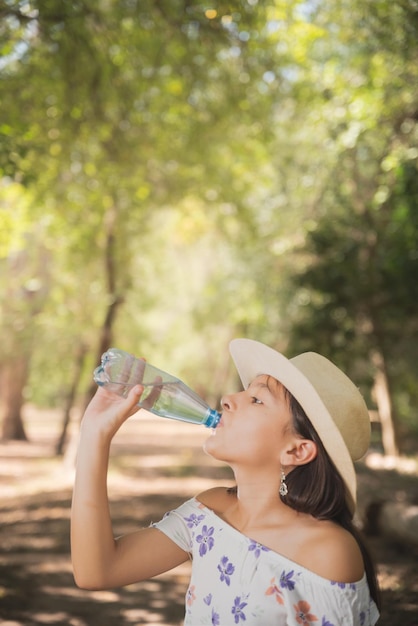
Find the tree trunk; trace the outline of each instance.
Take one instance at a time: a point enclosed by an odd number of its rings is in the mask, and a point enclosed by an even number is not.
[[[74,374],[73,375],[73,380],[65,402],[62,426],[61,432],[56,447],[56,455],[62,455],[66,444],[68,428],[70,421],[71,410],[73,406],[77,390],[80,380],[87,349],[86,345],[81,345],[78,350],[76,357]]]
[[[124,302],[124,298],[118,293],[117,282],[117,267],[115,247],[116,242],[114,233],[117,214],[117,210],[114,205],[108,212],[106,216],[106,244],[104,253],[105,275],[107,285],[108,299],[109,303],[101,330],[99,340],[98,350],[95,361],[99,364],[102,354],[111,347],[113,332],[113,328],[119,306]],[[86,393],[85,406],[89,403],[97,388],[96,384],[93,380]]]
[[[119,306],[124,302],[124,297],[118,294],[116,275],[115,240],[114,228],[117,215],[116,207],[112,207],[109,211],[106,217],[106,230],[105,265],[108,296],[109,305],[108,305],[99,338],[98,350],[95,361],[98,364],[103,353],[107,351],[111,346],[114,324]],[[76,452],[78,435],[74,434],[65,454],[64,461],[64,466],[68,468],[74,467],[76,456]],[[96,382],[92,381],[86,392],[81,416],[95,393],[97,388]]]
[[[27,239],[27,246],[16,254],[10,255],[6,279],[7,283],[4,312],[6,349],[2,344],[3,355],[5,359],[2,375],[2,382],[4,414],[3,419],[2,436],[3,440],[27,440],[22,417],[22,408],[24,401],[24,389],[27,382],[35,332],[35,319],[42,309],[49,289],[49,254],[40,242],[35,228],[33,233],[26,233]],[[28,277],[36,277],[35,281],[28,281]]]
[[[2,375],[3,379],[2,384],[4,403],[4,409],[2,431],[2,439],[6,441],[15,440],[27,440],[27,436],[25,430],[22,417],[22,407],[24,403],[23,391],[27,380],[29,365],[29,356],[23,353],[11,360],[4,366]]]
[[[103,325],[100,333],[98,350],[95,361],[99,365],[103,353],[107,351],[111,346],[113,331],[113,326],[116,316],[118,307],[123,303],[123,298],[117,298],[109,305]],[[86,407],[96,392],[97,384],[93,381],[92,381],[86,392],[84,406]]]
[[[375,349],[372,354],[372,361],[375,367],[374,386],[374,393],[381,425],[382,439],[383,450],[386,455],[395,456],[399,456],[399,449],[397,444],[395,427],[393,417],[393,410],[390,392],[389,382],[384,358],[381,352]]]

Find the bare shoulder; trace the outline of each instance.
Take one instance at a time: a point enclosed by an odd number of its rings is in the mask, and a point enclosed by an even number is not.
[[[350,532],[331,522],[323,521],[315,523],[308,533],[308,537],[304,545],[303,565],[326,579],[344,583],[353,583],[359,581],[364,573],[364,564],[360,548],[356,540]]]
[[[215,487],[200,493],[196,497],[196,499],[208,508],[218,514],[222,514],[236,499],[235,493],[226,487]]]

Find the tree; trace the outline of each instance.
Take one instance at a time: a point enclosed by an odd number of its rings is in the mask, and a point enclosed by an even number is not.
[[[25,239],[25,248],[14,248],[11,241],[6,241],[10,251],[7,261],[2,262],[5,277],[3,287],[4,298],[1,313],[3,332],[2,351],[0,364],[4,410],[2,429],[2,438],[6,440],[15,439],[27,439],[21,412],[25,399],[24,392],[27,381],[35,336],[33,331],[38,317],[44,305],[49,289],[48,254],[41,242],[42,228],[33,231],[31,235],[21,232]],[[13,218],[19,220],[19,226],[28,218],[25,212],[25,198],[20,195],[15,186],[6,197],[20,197],[23,206],[21,210],[14,214]]]
[[[207,10],[198,2],[95,3],[6,2],[1,10],[0,42],[4,53],[0,90],[4,101],[3,146],[0,164],[4,176],[18,181],[32,192],[31,207],[32,221],[41,220],[47,225],[46,243],[52,254],[51,272],[54,278],[49,305],[53,306],[67,294],[81,295],[75,284],[81,270],[84,278],[103,275],[103,285],[92,294],[85,289],[85,306],[94,308],[94,314],[79,336],[93,332],[94,338],[76,340],[75,346],[89,345],[96,356],[111,342],[116,314],[131,287],[135,252],[152,233],[149,226],[153,212],[179,205],[192,212],[193,204],[182,199],[220,198],[206,203],[216,222],[225,201],[233,196],[237,212],[246,211],[245,197],[254,180],[246,171],[253,165],[254,157],[265,157],[259,146],[268,142],[269,114],[272,92],[266,72],[277,54],[268,45],[270,36],[266,24],[268,9],[237,1],[219,10]],[[46,328],[48,307],[43,312],[40,326]],[[147,300],[146,285],[142,285],[143,309]],[[41,367],[51,369],[49,354]],[[49,334],[58,322],[49,318]],[[77,320],[79,325],[87,320],[84,314]],[[16,113],[16,94],[19,101],[19,117]],[[262,114],[264,123],[253,123]],[[69,279],[71,264],[74,277]],[[37,365],[42,357],[35,355]]]
[[[4,55],[0,75],[0,93],[3,108],[0,129],[0,163],[3,179],[17,181],[28,193],[30,208],[27,229],[43,223],[43,244],[50,256],[48,297],[36,318],[26,398],[61,405],[71,393],[72,363],[83,346],[86,351],[79,389],[87,388],[100,352],[112,341],[156,361],[163,354],[166,368],[190,374],[191,382],[213,395],[228,374],[221,359],[231,335],[254,335],[285,350],[294,310],[286,317],[288,303],[295,305],[287,276],[297,268],[300,272],[313,257],[293,253],[319,220],[323,230],[326,217],[348,227],[352,210],[359,216],[383,206],[405,166],[414,165],[417,68],[412,9],[408,4],[336,2],[311,3],[279,0],[269,3],[239,0],[209,8],[197,1],[163,0],[156,2],[8,2],[1,8],[0,43]],[[412,388],[409,362],[403,361],[408,385]],[[399,383],[391,371],[395,394]]]
[[[324,217],[308,235],[306,251],[311,256],[311,266],[296,277],[299,318],[294,325],[294,342],[302,349],[317,349],[334,358],[348,370],[359,369],[363,371],[365,388],[374,380],[374,397],[382,423],[384,449],[389,454],[398,454],[399,444],[395,426],[400,422],[393,411],[392,402],[405,386],[394,372],[414,367],[416,358],[418,317],[417,257],[418,225],[417,217],[418,189],[414,164],[400,164],[391,190],[381,206],[366,202],[367,194],[359,191],[364,203],[360,211],[346,212],[339,216]],[[367,366],[367,362],[372,363],[373,369]]]
[[[364,383],[365,392],[372,386],[382,422],[384,449],[391,454],[397,454],[401,429],[417,397],[410,382],[411,373],[416,366],[416,282],[412,277],[417,271],[416,187],[418,147],[416,134],[418,117],[417,66],[417,10],[407,2],[391,4],[383,0],[374,4],[325,2],[313,7],[309,18],[331,35],[314,46],[310,76],[317,75],[315,94],[322,95],[322,105],[313,107],[304,129],[310,139],[309,127],[320,124],[326,154],[321,154],[321,162],[329,167],[328,176],[321,167],[321,177],[311,204],[311,220],[306,222],[306,247],[294,274],[295,293],[288,310],[290,318],[295,320],[290,349],[318,349],[333,358]]]

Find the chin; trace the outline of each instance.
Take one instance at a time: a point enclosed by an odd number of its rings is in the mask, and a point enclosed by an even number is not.
[[[213,431],[211,435],[203,444],[203,452],[209,456],[210,456],[215,459],[219,458],[217,454],[216,453],[216,446],[212,444],[216,442],[214,442],[215,431]]]

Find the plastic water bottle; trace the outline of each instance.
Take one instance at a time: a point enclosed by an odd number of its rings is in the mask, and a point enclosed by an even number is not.
[[[140,383],[145,388],[139,402],[139,406],[159,416],[184,421],[195,424],[201,424],[209,428],[216,428],[222,414],[206,405],[205,401],[179,379],[149,364],[143,359],[139,359],[128,353],[116,348],[112,348],[102,355],[100,366],[95,369],[93,378],[97,384],[106,388],[119,395],[126,397],[133,386]]]

